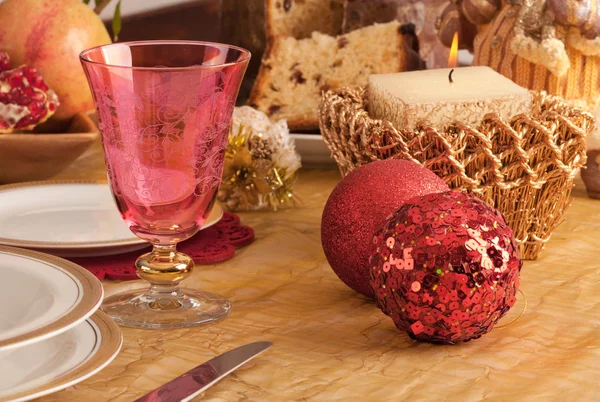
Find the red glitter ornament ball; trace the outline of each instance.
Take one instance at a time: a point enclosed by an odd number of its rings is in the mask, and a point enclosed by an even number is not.
[[[413,339],[442,343],[452,343],[474,339],[490,331],[496,323],[514,305],[519,284],[519,274],[522,264],[511,230],[500,213],[471,195],[453,191],[411,199],[387,221],[373,239],[374,248],[371,258],[371,285],[375,292],[378,306],[391,318],[399,329],[406,330]]]
[[[322,215],[321,234],[322,245],[328,261],[334,271],[345,284],[357,292],[373,299],[374,294],[369,284],[370,256],[373,235],[383,224],[389,215],[393,213],[407,200],[414,197],[449,190],[448,186],[434,173],[412,161],[400,160],[383,160],[364,165],[348,174],[336,187],[329,197]]]

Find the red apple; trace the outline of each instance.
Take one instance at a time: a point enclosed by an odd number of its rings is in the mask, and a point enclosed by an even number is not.
[[[60,105],[53,118],[60,123],[69,120],[77,113],[93,109],[93,101],[79,59],[80,52],[91,47],[110,43],[111,39],[101,19],[81,0],[4,0],[0,5],[0,51],[6,51],[10,56],[13,67],[25,64],[35,67],[41,74],[46,82],[58,95]]]

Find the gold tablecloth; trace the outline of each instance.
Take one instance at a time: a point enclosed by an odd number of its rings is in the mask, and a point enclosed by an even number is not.
[[[395,328],[391,320],[380,312],[374,304],[345,287],[329,267],[321,248],[320,235],[320,216],[327,197],[340,178],[337,170],[319,171],[302,170],[296,189],[302,205],[288,211],[241,214],[242,220],[256,230],[256,242],[238,252],[232,260],[216,265],[198,267],[187,285],[219,293],[231,299],[234,308],[225,320],[208,327],[167,331],[123,329],[124,345],[120,354],[108,367],[84,382],[40,400],[66,402],[129,401],[228,349],[253,341],[270,340],[275,346],[205,392],[203,401],[421,401],[468,401],[546,400],[592,401],[600,398],[600,202],[587,198],[582,184],[578,183],[573,204],[566,215],[567,221],[558,228],[539,259],[525,263],[521,277],[522,288],[528,300],[528,309],[517,322],[503,329],[496,329],[478,340],[453,346],[442,346],[415,342]],[[57,179],[100,179],[105,177],[100,148],[96,146]],[[104,286],[109,294],[137,284],[105,281]],[[517,316],[524,302],[520,299],[503,323]]]

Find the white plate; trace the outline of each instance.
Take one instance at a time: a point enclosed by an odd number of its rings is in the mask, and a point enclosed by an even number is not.
[[[332,158],[331,153],[324,141],[322,135],[318,134],[289,134],[294,139],[296,151],[300,154],[302,161],[302,166],[308,168],[334,168],[337,166],[335,160]]]
[[[148,246],[147,242],[134,236],[121,217],[116,207],[109,187],[106,183],[86,181],[73,182],[47,181],[0,186],[0,244],[38,250],[66,257],[96,256],[118,254],[143,248]],[[217,203],[203,227],[209,227],[219,221],[223,213],[222,209]]]
[[[10,351],[0,352],[0,401],[25,401],[53,393],[80,382],[101,370],[115,358],[122,346],[122,335],[120,329],[108,316],[101,312],[96,312],[93,316],[70,330],[52,338]]]
[[[84,320],[96,311],[102,302],[103,290],[101,283],[90,273],[82,267],[60,258],[32,251],[0,246],[0,270],[2,277],[0,284],[0,352],[26,345],[54,336],[71,328]]]

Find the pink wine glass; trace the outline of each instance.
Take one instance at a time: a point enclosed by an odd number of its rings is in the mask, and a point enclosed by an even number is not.
[[[121,325],[145,328],[175,328],[201,325],[215,321],[227,315],[231,306],[227,299],[208,292],[179,288],[180,282],[189,276],[194,265],[190,257],[176,250],[177,243],[191,237],[199,231],[210,213],[221,181],[225,150],[235,102],[250,56],[247,50],[223,44],[185,41],[147,41],[106,45],[85,50],[80,57],[94,98],[110,186],[122,217],[135,235],[153,244],[153,250],[137,259],[136,268],[139,277],[151,283],[149,289],[129,291],[107,298],[101,308]]]

